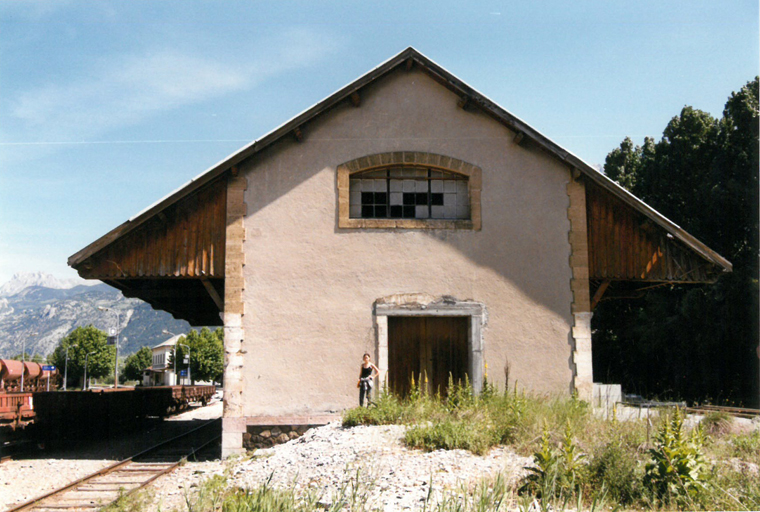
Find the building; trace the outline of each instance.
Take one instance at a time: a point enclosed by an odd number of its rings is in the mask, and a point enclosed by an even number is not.
[[[143,378],[143,385],[148,386],[171,386],[179,384],[174,368],[169,363],[174,352],[177,342],[183,335],[175,335],[165,341],[151,348],[152,352],[152,365],[145,370]]]
[[[403,393],[412,374],[423,374],[433,390],[465,374],[478,389],[489,367],[491,381],[502,385],[506,367],[511,381],[538,392],[592,394],[593,384],[590,320],[598,301],[661,283],[710,282],[732,268],[729,262],[613,182],[410,47],[260,139],[248,145],[69,258],[69,263],[84,278],[99,279],[195,325],[224,325],[225,337],[224,454],[242,450],[244,434],[261,425],[299,425],[323,423],[357,402],[355,382],[362,353],[369,352],[383,372],[378,380]]]

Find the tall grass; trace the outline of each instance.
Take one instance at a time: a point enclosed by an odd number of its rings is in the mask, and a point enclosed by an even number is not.
[[[564,509],[572,502],[594,508],[603,506],[649,509],[760,509],[760,432],[733,435],[730,418],[710,417],[701,428],[688,432],[678,410],[654,415],[649,429],[646,420],[617,421],[615,414],[610,421],[595,415],[587,403],[576,398],[536,396],[514,390],[499,392],[486,383],[481,395],[475,395],[469,383],[450,383],[447,396],[429,395],[417,386],[403,399],[384,391],[373,407],[348,410],[344,415],[343,426],[396,423],[406,425],[405,441],[407,445],[429,451],[443,449],[463,449],[482,455],[495,445],[508,445],[520,454],[532,456],[533,464],[527,467],[528,475],[514,492],[513,503],[533,503],[532,507]],[[475,510],[454,508],[449,496],[445,510]],[[735,461],[726,465],[727,458]]]

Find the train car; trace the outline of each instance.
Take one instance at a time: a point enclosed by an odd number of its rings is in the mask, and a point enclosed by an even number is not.
[[[13,360],[0,359],[0,428],[9,428],[13,430],[24,427],[33,421],[35,417],[35,413],[33,405],[33,393],[57,389],[60,384],[60,376],[57,370],[50,371],[44,370],[42,365],[34,362],[25,362]]]

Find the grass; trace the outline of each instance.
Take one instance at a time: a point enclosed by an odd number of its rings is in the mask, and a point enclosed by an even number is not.
[[[687,429],[678,410],[652,415],[652,425],[645,420],[617,421],[615,414],[608,420],[595,415],[588,404],[576,398],[537,396],[513,390],[500,392],[486,383],[482,393],[476,396],[468,382],[450,385],[447,396],[429,395],[414,386],[409,397],[402,399],[384,391],[372,407],[347,410],[343,416],[343,426],[399,424],[406,425],[405,444],[425,451],[461,449],[484,455],[494,446],[507,445],[516,452],[533,458],[524,478],[518,482],[501,473],[457,489],[435,490],[432,481],[426,498],[418,507],[426,512],[495,512],[509,510],[717,510],[760,510],[760,431],[741,432],[730,418],[709,414],[697,429]],[[187,512],[215,511],[230,512],[255,511],[309,512],[319,510],[369,512],[374,482],[371,475],[356,472],[328,496],[295,485],[278,487],[267,481],[252,489],[229,488],[225,477],[218,476],[208,480],[186,499]]]

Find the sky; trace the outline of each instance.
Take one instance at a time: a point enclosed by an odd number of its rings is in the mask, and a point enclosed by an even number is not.
[[[290,2],[169,0],[157,1],[1,0],[0,5],[0,285],[19,272],[46,272],[65,279],[77,276],[66,264],[68,257],[215,164],[411,45],[416,49],[587,163],[598,166],[627,135],[640,144],[646,135],[659,138],[668,121],[687,104],[720,117],[727,97],[759,74],[758,0],[684,1],[441,1],[314,1]]]

